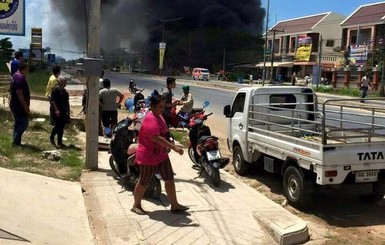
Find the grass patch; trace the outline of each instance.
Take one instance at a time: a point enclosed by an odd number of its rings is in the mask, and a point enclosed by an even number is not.
[[[50,126],[48,117],[32,113],[31,118],[35,117],[46,118],[45,122],[35,122],[30,120],[29,127],[23,136],[22,141],[26,146],[22,147],[12,147],[13,121],[11,113],[0,108],[0,123],[2,126],[2,133],[0,136],[0,167],[33,173],[65,180],[79,181],[84,164],[83,149],[80,140],[77,138],[78,132],[72,125],[67,125],[64,134],[64,138],[68,139],[64,143],[70,147],[64,150],[59,150],[62,158],[58,161],[52,161],[42,157],[42,152],[48,150],[54,150],[54,147],[50,145],[49,136],[51,132],[52,126]]]
[[[184,131],[177,129],[170,129],[170,131],[174,137],[175,141],[179,142],[181,144],[185,147],[188,147],[189,141],[189,137],[188,135],[189,131],[187,130],[182,130]]]
[[[313,86],[314,91],[317,92],[326,93],[330,94],[346,96],[357,97],[361,97],[362,93],[358,88],[334,88],[331,86],[323,86],[321,85],[317,87],[315,86]],[[376,93],[371,93],[373,94],[368,94],[369,97],[375,97],[379,95]]]
[[[45,70],[40,70],[36,71],[28,73],[27,78],[28,83],[31,91],[31,94],[35,95],[39,95],[44,96],[45,94],[46,86],[50,75],[51,75],[49,71]]]

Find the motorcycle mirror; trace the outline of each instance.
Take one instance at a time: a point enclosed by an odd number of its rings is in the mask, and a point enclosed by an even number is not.
[[[210,102],[208,101],[204,101],[203,104],[203,106],[201,107],[205,108],[209,106]]]

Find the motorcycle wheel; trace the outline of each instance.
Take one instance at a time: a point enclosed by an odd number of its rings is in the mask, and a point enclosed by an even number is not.
[[[190,159],[193,163],[194,165],[198,165],[198,164],[195,159],[193,148],[190,146],[188,149],[188,154],[190,158]]]
[[[109,163],[111,168],[115,174],[119,177],[121,177],[121,174],[119,173],[117,164],[114,160],[113,156],[111,155],[110,154]]]
[[[220,185],[221,180],[220,177],[220,173],[218,168],[212,168],[212,173],[211,178],[213,183],[215,187],[219,187]]]
[[[146,194],[151,197],[155,199],[159,199],[161,194],[161,184],[159,179],[155,176],[151,179],[151,181],[146,191]]]

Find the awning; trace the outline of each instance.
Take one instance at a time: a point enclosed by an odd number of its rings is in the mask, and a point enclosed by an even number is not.
[[[273,62],[273,67],[291,67],[293,66],[293,62]],[[264,65],[264,63],[260,63],[256,64],[256,67],[263,67]],[[266,62],[265,65],[267,67],[271,67],[271,62]]]
[[[305,66],[313,66],[317,65],[317,62],[315,62],[307,61],[309,62],[305,61],[303,62],[294,62],[294,65]]]

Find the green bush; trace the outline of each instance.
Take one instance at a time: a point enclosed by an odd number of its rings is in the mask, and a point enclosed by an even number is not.
[[[361,92],[359,89],[355,88],[334,88],[331,86],[325,86],[320,85],[318,88],[314,86],[313,88],[316,92],[333,94],[338,95],[350,96],[355,97],[359,97],[361,96]]]

